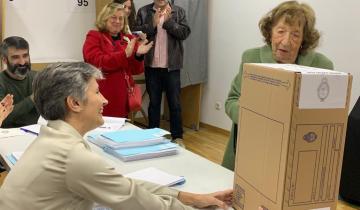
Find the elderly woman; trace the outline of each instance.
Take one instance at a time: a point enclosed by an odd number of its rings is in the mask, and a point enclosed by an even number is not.
[[[260,47],[247,50],[243,53],[239,72],[233,80],[229,94],[225,104],[226,113],[231,119],[233,123],[230,138],[224,156],[222,165],[230,170],[234,170],[235,157],[237,137],[237,128],[239,104],[238,101],[241,94],[241,77],[244,63],[288,63],[328,69],[333,69],[333,64],[328,58],[321,54],[313,51],[317,47],[320,36],[318,31],[315,28],[315,15],[311,7],[306,4],[301,4],[296,1],[288,1],[282,3],[269,12],[260,20],[259,25],[262,34],[267,45]]]
[[[0,209],[20,210],[25,209],[72,209],[76,210],[91,209],[94,201],[115,210],[120,209],[139,210],[152,209],[156,210],[169,209],[192,209],[189,205],[200,208],[215,205],[225,209],[232,198],[232,190],[222,191],[209,194],[197,194],[182,192],[150,183],[123,177],[99,155],[91,151],[89,146],[82,136],[87,132],[103,124],[102,112],[104,107],[108,102],[99,91],[97,80],[102,78],[101,71],[88,64],[81,62],[77,63],[61,63],[53,65],[40,72],[34,81],[34,99],[36,107],[44,118],[49,120],[48,125],[42,127],[38,136],[25,152],[22,157],[10,172],[0,190]]]
[[[127,117],[129,112],[128,99],[127,93],[129,86],[133,86],[134,82],[132,78],[132,74],[141,74],[144,70],[143,55],[149,51],[153,44],[152,42],[148,43],[146,39],[141,41],[131,35],[128,29],[128,24],[124,6],[117,3],[108,3],[102,10],[97,17],[96,26],[98,30],[91,30],[87,35],[83,48],[83,55],[85,62],[89,63],[101,69],[106,79],[98,82],[100,90],[109,101],[109,105],[104,108],[104,116]],[[126,77],[129,77],[129,85],[127,82]]]

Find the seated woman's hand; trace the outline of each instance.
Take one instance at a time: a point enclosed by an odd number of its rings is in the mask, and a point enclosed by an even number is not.
[[[230,190],[220,191],[208,194],[197,194],[185,192],[180,192],[178,198],[180,201],[187,205],[190,205],[197,208],[204,208],[214,206],[214,207],[218,207],[222,209],[228,209],[229,206],[231,206],[233,198],[233,189],[228,189]]]

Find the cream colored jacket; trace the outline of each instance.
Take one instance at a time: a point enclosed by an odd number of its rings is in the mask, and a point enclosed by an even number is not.
[[[193,209],[184,205],[177,199],[178,191],[176,190],[141,181],[128,179],[121,175],[100,156],[92,151],[87,143],[75,129],[64,121],[58,120],[56,121],[50,121],[47,126],[42,127],[39,135],[29,147],[8,175],[4,183],[0,189],[0,209],[22,210],[24,209],[31,210],[60,209],[73,210],[91,209],[95,202],[114,209],[133,210],[154,209],[152,210],[173,209]]]

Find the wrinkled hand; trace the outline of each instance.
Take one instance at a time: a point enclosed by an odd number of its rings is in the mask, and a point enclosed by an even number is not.
[[[8,94],[1,100],[0,105],[0,125],[6,117],[11,113],[14,107],[13,104],[13,95]]]
[[[134,50],[134,49],[137,39],[133,38],[135,39],[131,39],[129,43],[128,41],[128,44],[125,50],[126,56],[128,58],[131,56]]]
[[[139,46],[138,46],[136,54],[138,55],[136,56],[140,56],[147,53],[151,48],[153,45],[153,41],[149,42],[146,38],[145,40],[141,41]]]
[[[159,7],[158,10],[157,8],[153,17],[153,27],[156,27],[159,23],[160,22],[161,10]]]
[[[215,206],[224,209],[228,209],[228,207],[232,204],[233,194],[233,189],[228,189],[230,190],[220,191],[208,194],[196,194],[184,192],[180,192],[178,197],[180,201],[187,205],[190,205],[197,208],[204,208],[212,206]]]
[[[163,15],[164,13],[164,22],[168,20],[169,18],[170,20],[172,10],[170,6],[169,7],[169,3],[165,9]]]

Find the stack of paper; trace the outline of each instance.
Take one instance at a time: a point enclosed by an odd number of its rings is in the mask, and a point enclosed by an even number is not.
[[[165,172],[153,167],[148,168],[144,169],[141,170],[126,174],[124,176],[129,178],[141,180],[150,182],[164,186],[170,186],[179,185],[185,183],[185,178],[182,176],[176,176]]]
[[[178,153],[178,149],[177,144],[176,144],[169,142],[168,143],[164,143],[146,146],[134,147],[115,149],[114,149],[107,147],[103,147],[104,151],[124,161],[130,161],[146,159],[174,155]]]
[[[101,147],[105,147],[113,149],[117,149],[131,147],[135,147],[146,146],[164,143],[168,143],[170,141],[163,137],[163,135],[170,134],[168,131],[158,128],[151,129],[141,129],[125,130],[121,130],[110,132],[94,132],[88,135],[88,139],[93,143]]]
[[[104,149],[108,153],[124,161],[129,161],[145,159],[173,155],[178,153],[178,149],[177,145],[172,143],[163,136],[171,133],[167,131],[159,128],[154,128],[152,129],[143,129],[121,130],[109,132],[93,132],[89,134],[87,139],[91,142],[95,144]]]

